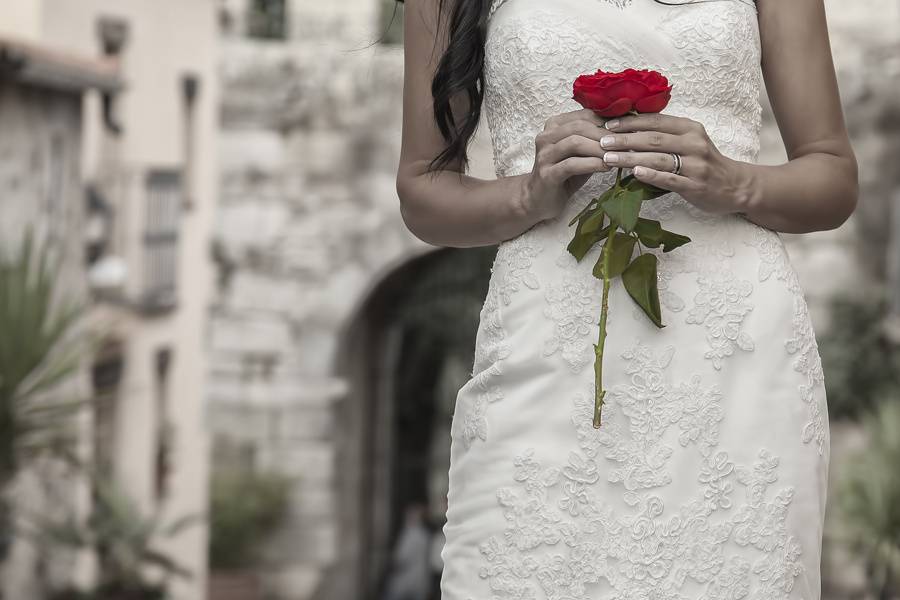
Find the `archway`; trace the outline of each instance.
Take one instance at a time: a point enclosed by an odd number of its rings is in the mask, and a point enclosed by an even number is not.
[[[340,437],[337,465],[341,537],[340,558],[327,577],[323,598],[353,598],[361,600],[380,600],[394,547],[407,508],[418,503],[427,507],[429,529],[437,533],[443,525],[446,502],[451,420],[457,391],[470,375],[479,314],[485,298],[496,246],[464,249],[443,249],[412,259],[392,271],[375,286],[345,330],[337,357],[336,371],[349,383],[348,392],[336,410]]]

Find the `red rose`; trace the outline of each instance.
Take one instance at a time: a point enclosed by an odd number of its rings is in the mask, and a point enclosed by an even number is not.
[[[585,74],[578,77],[573,84],[573,99],[586,108],[593,110],[600,116],[608,118],[622,116],[633,110],[643,113],[659,112],[668,104],[672,87],[665,76],[653,70],[637,70],[629,68],[620,72],[610,73],[599,70],[593,74]]]

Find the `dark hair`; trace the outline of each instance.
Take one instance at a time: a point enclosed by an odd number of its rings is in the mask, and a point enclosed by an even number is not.
[[[484,52],[488,15],[492,0],[449,0],[454,2],[450,16],[448,45],[442,56],[432,81],[433,111],[436,124],[447,145],[430,163],[429,171],[443,170],[453,161],[461,161],[464,166],[468,164],[468,145],[478,126],[484,95]],[[459,123],[453,114],[450,102],[460,93],[464,93],[467,100],[467,105]],[[652,0],[659,4],[676,6],[686,4],[731,0]],[[441,17],[445,14],[447,0],[437,0],[439,4],[438,31]],[[755,0],[736,0],[754,5]]]

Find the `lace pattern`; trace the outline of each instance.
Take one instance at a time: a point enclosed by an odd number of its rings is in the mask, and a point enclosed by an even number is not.
[[[716,386],[705,386],[698,375],[683,383],[672,385],[667,370],[676,349],[670,346],[659,355],[640,343],[623,353],[631,381],[609,391],[605,429],[595,430],[591,425],[592,400],[584,394],[575,395],[572,416],[578,442],[565,464],[543,465],[531,446],[513,459],[512,485],[501,487],[495,494],[508,524],[502,534],[489,536],[480,546],[483,563],[478,575],[488,582],[494,598],[588,600],[608,588],[612,598],[645,599],[649,598],[731,600],[745,597],[750,589],[759,590],[754,599],[788,599],[796,578],[803,572],[800,545],[784,523],[795,491],[789,484],[777,487],[779,458],[763,446],[752,464],[738,465],[720,445],[719,425],[723,417],[723,399]],[[679,505],[666,505],[665,497],[655,491],[673,481],[668,462],[674,450],[667,432],[676,429],[678,446],[694,449],[700,460],[696,494]],[[621,488],[625,512],[598,491],[603,479]],[[756,550],[755,559],[747,560],[747,549]]]
[[[545,296],[547,304],[543,314],[554,323],[553,335],[545,342],[543,356],[551,356],[558,353],[574,373],[578,373],[586,366],[593,363],[593,354],[590,350],[590,336],[595,330],[593,326],[600,311],[602,286],[597,278],[567,275],[557,284],[549,286]]]
[[[760,227],[756,227],[752,238],[744,243],[757,249],[760,260],[758,276],[761,283],[773,278],[783,283],[793,296],[792,334],[785,342],[786,351],[794,358],[794,369],[804,377],[799,387],[800,398],[807,407],[808,420],[802,429],[801,438],[805,443],[814,443],[820,456],[829,453],[830,440],[823,367],[804,292],[795,269],[791,263],[782,239],[776,232]]]
[[[492,0],[489,8],[488,15],[489,20],[499,7],[508,0]],[[620,8],[624,8],[631,4],[632,0],[604,0],[607,2],[616,6]]]
[[[487,294],[480,315],[480,322],[470,384],[476,390],[469,406],[458,402],[452,434],[460,437],[468,450],[476,440],[487,441],[489,428],[487,415],[488,405],[504,399],[504,391],[498,382],[502,379],[504,362],[511,352],[503,324],[502,307],[511,304],[514,295],[524,289],[538,290],[541,284],[532,270],[533,261],[541,253],[543,245],[532,239],[534,231],[523,234],[500,245],[491,270],[491,277]]]

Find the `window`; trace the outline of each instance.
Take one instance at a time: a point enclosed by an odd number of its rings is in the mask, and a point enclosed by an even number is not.
[[[247,34],[251,37],[269,39],[284,39],[286,35],[286,23],[287,19],[286,0],[251,0],[247,20]]]
[[[178,236],[181,201],[181,177],[179,172],[158,170],[149,173],[146,180],[146,206],[145,225],[143,287],[142,302],[145,309],[153,311],[174,308],[177,298],[176,292],[178,252]]]

